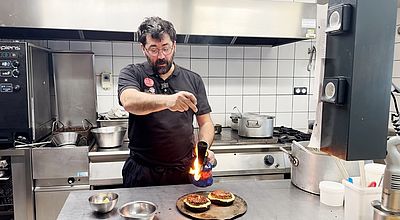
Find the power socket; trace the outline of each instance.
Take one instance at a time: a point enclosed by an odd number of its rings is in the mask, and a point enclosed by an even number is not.
[[[100,78],[101,87],[105,90],[108,90],[112,88],[112,74],[107,72],[102,72]]]
[[[293,94],[296,95],[307,95],[308,90],[307,87],[294,87]]]

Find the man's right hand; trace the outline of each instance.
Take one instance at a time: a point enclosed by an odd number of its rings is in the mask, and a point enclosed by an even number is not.
[[[191,109],[196,113],[198,110],[196,106],[197,104],[197,100],[195,96],[192,93],[184,91],[181,91],[177,93],[172,95],[168,95],[167,108],[172,111],[177,111],[182,112],[186,111],[190,108]]]

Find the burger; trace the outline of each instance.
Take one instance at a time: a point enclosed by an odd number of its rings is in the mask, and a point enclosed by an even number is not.
[[[190,194],[186,196],[183,201],[186,208],[191,211],[194,212],[203,212],[209,210],[211,205],[211,201],[205,196],[200,195],[196,194]]]
[[[235,199],[235,196],[230,192],[222,190],[214,190],[208,194],[208,198],[213,204],[221,206],[228,206],[232,205]]]

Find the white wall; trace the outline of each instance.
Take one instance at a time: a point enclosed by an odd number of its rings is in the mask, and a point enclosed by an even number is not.
[[[312,87],[314,78],[306,69],[308,62],[308,49],[316,42],[309,40],[275,47],[259,46],[218,46],[196,45],[178,45],[175,60],[177,64],[192,70],[200,74],[205,84],[210,104],[212,108],[212,118],[214,122],[226,126],[230,125],[230,115],[234,106],[238,106],[242,112],[256,112],[276,116],[275,125],[293,127],[299,129],[305,129],[308,125],[308,120],[315,118],[315,100],[311,97],[314,91]],[[30,41],[55,50],[92,50],[95,54],[95,71],[97,83],[98,113],[106,112],[118,104],[117,95],[117,81],[120,70],[128,64],[147,61],[136,42],[112,42],[108,41],[98,42],[70,41]],[[113,90],[103,90],[100,85],[100,76],[101,72],[111,72],[113,76]],[[293,96],[293,90],[295,86],[308,87],[308,95]]]

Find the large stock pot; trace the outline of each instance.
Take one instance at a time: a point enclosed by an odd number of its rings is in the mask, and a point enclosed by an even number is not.
[[[303,142],[298,142],[298,144],[292,143],[290,153],[281,148],[284,152],[288,154],[289,159],[292,164],[291,171],[291,182],[300,189],[316,194],[320,194],[319,187],[319,183],[322,181],[331,181],[340,182],[345,177],[339,167],[343,165],[349,176],[359,176],[359,163],[356,161],[343,161],[317,149],[307,147],[310,142],[306,141]],[[298,146],[299,143],[302,146]]]

